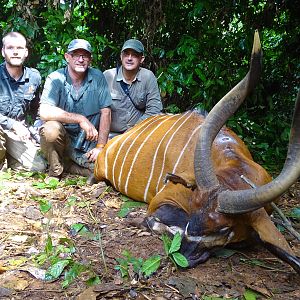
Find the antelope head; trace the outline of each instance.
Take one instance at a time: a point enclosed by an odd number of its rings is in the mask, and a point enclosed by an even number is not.
[[[300,92],[298,96],[296,102],[292,124],[288,151],[286,160],[282,170],[278,177],[268,183],[255,188],[242,186],[234,189],[219,179],[215,173],[211,154],[213,141],[227,120],[238,108],[245,98],[257,83],[260,73],[262,52],[258,33],[256,30],[254,38],[250,69],[246,76],[226,95],[218,102],[208,115],[201,127],[194,158],[194,170],[197,187],[193,193],[192,202],[195,208],[187,224],[183,237],[181,252],[187,257],[189,264],[193,266],[206,260],[214,247],[225,246],[229,243],[236,242],[246,239],[249,229],[257,233],[260,239],[270,251],[283,260],[289,263],[300,274],[300,260],[295,256],[287,243],[271,221],[263,208],[284,193],[298,178],[300,174]]]

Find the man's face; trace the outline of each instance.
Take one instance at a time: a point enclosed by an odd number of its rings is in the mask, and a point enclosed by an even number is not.
[[[137,52],[132,49],[125,49],[121,54],[121,60],[123,68],[128,71],[137,70],[142,62],[144,61],[144,56],[140,53]]]
[[[22,66],[24,62],[28,55],[28,50],[26,46],[26,42],[23,38],[19,37],[7,37],[3,46],[2,51],[2,55],[4,58],[7,64],[13,67],[17,67]]]
[[[67,60],[69,67],[70,68],[75,72],[80,73],[84,73],[88,68],[91,62],[91,54],[87,51],[83,49],[79,49],[65,54],[65,59]]]

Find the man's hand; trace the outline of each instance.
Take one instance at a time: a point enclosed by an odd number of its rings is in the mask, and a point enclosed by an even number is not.
[[[22,122],[16,121],[15,121],[12,127],[13,131],[15,132],[18,137],[19,135],[20,140],[24,141],[29,140],[30,136],[30,133],[26,126],[24,126]]]
[[[80,127],[85,131],[86,135],[86,139],[90,141],[97,141],[98,139],[98,134],[97,130],[94,126],[85,116],[75,113],[68,112],[58,107],[52,105],[46,104],[41,104],[40,107],[40,116],[43,121],[57,121],[62,123],[73,124],[79,124]]]
[[[90,141],[97,141],[98,139],[98,132],[92,123],[86,118],[84,118],[84,120],[79,123],[80,127],[86,132],[86,139]]]
[[[94,148],[85,154],[89,161],[90,162],[95,162],[99,154],[102,150],[104,148]]]

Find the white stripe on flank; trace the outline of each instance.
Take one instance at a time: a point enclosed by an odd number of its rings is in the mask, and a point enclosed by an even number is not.
[[[165,138],[169,133],[177,124],[181,119],[185,117],[185,115],[189,112],[187,112],[184,114],[179,118],[173,124],[166,132],[163,136],[163,137],[160,142],[157,148],[156,149],[152,162],[152,165],[150,175],[145,189],[144,196],[144,202],[146,202],[148,192],[150,184],[151,184],[152,179],[155,165],[157,157],[157,155],[161,145]],[[170,119],[176,116],[176,115],[172,116],[171,115]]]
[[[105,178],[108,179],[108,156],[110,151],[119,140],[120,139],[124,136],[120,135],[114,138],[114,140],[108,147],[105,154]]]
[[[203,124],[201,124],[197,126],[193,131],[187,142],[181,152],[177,160],[177,162],[176,162],[172,171],[173,174],[175,174],[177,166],[178,166],[179,162],[185,151],[188,145],[195,134],[199,129],[202,125]]]
[[[166,157],[166,153],[167,155],[168,148],[175,135],[180,129],[189,119],[192,115],[192,113],[188,112],[190,113],[186,118],[177,128],[173,133],[170,138],[166,146],[164,153],[163,159],[162,166],[161,170],[160,175],[158,178],[156,188],[156,194],[158,191],[159,184],[160,182],[163,174],[164,168]]]
[[[122,142],[121,146],[119,147],[116,155],[115,155],[112,167],[112,183],[114,187],[116,187],[115,172],[116,163],[120,153],[127,140],[134,134],[139,130],[147,125],[151,120],[146,120],[142,126],[134,127],[127,133],[127,137]],[[121,134],[123,135],[120,135],[123,139],[125,134]],[[153,123],[153,120],[152,121]]]
[[[139,147],[135,154],[134,158],[131,165],[129,172],[128,172],[126,181],[125,186],[125,194],[127,194],[128,186],[128,184],[131,174],[133,168],[139,154],[141,150],[144,146],[145,144],[151,136],[159,127],[163,125],[163,123],[169,120],[169,116],[168,116],[158,124],[147,136]]]
[[[172,172],[174,174],[176,173],[176,169],[179,163],[181,158],[185,151],[188,145],[192,139],[192,138],[199,129],[200,128],[202,124],[201,124],[197,126],[193,131],[185,146],[182,150],[178,158],[176,163],[175,164],[173,169]],[[166,185],[165,183],[159,191],[158,191],[156,195],[157,195],[163,191]]]
[[[154,119],[156,120],[151,119],[148,125],[136,136],[127,149],[126,154],[124,155],[122,164],[120,170],[118,181],[118,185],[114,187],[119,190],[121,185],[121,179],[125,163],[126,160],[129,153],[129,152],[135,143],[139,138],[142,133],[151,125],[156,122],[166,118],[168,117],[166,115],[162,115],[157,118]]]

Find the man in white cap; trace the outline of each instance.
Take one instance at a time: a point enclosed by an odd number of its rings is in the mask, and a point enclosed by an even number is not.
[[[104,72],[104,75],[107,81],[112,98],[111,114],[111,122],[110,137],[123,133],[137,123],[153,115],[161,113],[162,107],[162,103],[156,77],[150,70],[140,67],[144,60],[144,46],[139,40],[133,39],[129,39],[123,45],[120,56],[122,65],[118,68],[109,69]]]
[[[65,58],[67,62],[67,67],[58,70],[52,73],[47,77],[41,99],[40,108],[40,117],[45,122],[41,129],[41,148],[47,159],[49,164],[49,178],[55,177],[59,179],[64,171],[75,174],[88,176],[93,172],[94,162],[107,141],[110,128],[111,114],[110,108],[111,104],[111,98],[105,78],[100,70],[90,67],[92,59],[92,50],[89,42],[82,39],[76,39],[71,41],[65,54]]]

